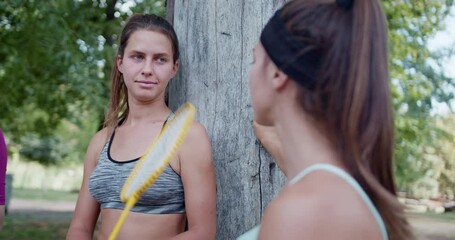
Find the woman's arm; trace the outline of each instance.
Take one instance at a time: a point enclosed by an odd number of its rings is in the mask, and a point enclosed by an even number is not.
[[[67,235],[67,240],[77,240],[92,239],[97,220],[99,215],[100,209],[98,202],[90,195],[88,188],[88,183],[90,176],[96,165],[97,160],[105,142],[107,130],[103,129],[93,137],[88,147],[84,162],[84,171],[82,185],[79,194],[73,218],[69,227]]]
[[[216,183],[209,138],[205,129],[200,123],[193,123],[179,153],[179,157],[181,166],[180,173],[184,187],[186,212],[188,223],[188,230],[172,239],[182,239],[188,240],[193,239],[201,240],[206,239],[215,239],[216,231]]]

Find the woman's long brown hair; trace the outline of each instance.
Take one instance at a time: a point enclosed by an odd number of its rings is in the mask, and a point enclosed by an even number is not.
[[[120,119],[125,118],[129,113],[127,89],[123,79],[122,73],[118,70],[117,63],[117,57],[123,57],[126,46],[131,35],[138,30],[146,30],[155,31],[163,34],[168,37],[171,42],[173,50],[173,58],[174,64],[179,58],[179,48],[177,36],[171,24],[163,18],[153,14],[137,14],[130,18],[121,32],[119,45],[111,74],[111,93],[109,109],[105,117],[104,126],[112,131]]]
[[[393,173],[393,137],[394,125],[389,84],[387,46],[387,31],[385,18],[379,0],[354,0],[352,8],[344,8],[332,0],[297,0],[287,3],[282,10],[281,17],[294,36],[306,47],[301,54],[313,50],[320,52],[323,59],[319,69],[315,70],[317,82],[315,88],[310,89],[300,86],[300,101],[305,111],[311,115],[315,121],[321,123],[321,127],[337,149],[346,167],[367,193],[377,208],[385,222],[390,239],[412,239],[412,233],[404,215],[403,208],[397,199]]]

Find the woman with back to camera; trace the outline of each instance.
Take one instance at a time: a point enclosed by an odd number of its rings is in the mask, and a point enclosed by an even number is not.
[[[270,204],[264,214],[261,225],[243,235],[238,239],[367,239],[371,240],[388,239],[413,239],[401,205],[397,200],[392,171],[393,141],[393,117],[390,95],[387,56],[387,33],[384,15],[379,0],[295,0],[289,2],[274,14],[263,30],[260,39],[254,50],[254,59],[250,74],[250,88],[254,112],[255,132],[258,138],[275,159],[289,181],[278,196]]]
[[[165,90],[169,82],[176,75],[179,65],[179,54],[177,37],[173,28],[165,19],[152,14],[142,14],[132,16],[123,29],[111,78],[111,91],[110,108],[105,120],[105,128],[96,133],[88,147],[84,165],[84,176],[73,219],[66,239],[92,239],[98,217],[101,218],[98,233],[98,239],[107,239],[121,215],[124,205],[120,199],[120,193],[125,181],[138,160],[172,114],[165,102]],[[215,180],[210,143],[205,129],[200,123],[193,123],[176,157],[171,160],[169,165],[156,181],[142,196],[130,212],[116,239],[215,239],[216,223],[216,199]],[[186,220],[189,228],[185,231]]]

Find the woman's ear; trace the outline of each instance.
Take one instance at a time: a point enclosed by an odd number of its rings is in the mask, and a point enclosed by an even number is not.
[[[119,72],[123,74],[123,60],[121,56],[119,55],[117,55],[116,61],[117,67],[119,71]]]
[[[279,90],[283,89],[289,81],[289,77],[282,71],[280,69],[276,68],[272,81],[272,85],[274,89]]]
[[[180,63],[179,65],[180,61],[179,60],[175,60],[177,61],[174,63],[173,69],[173,73],[172,78],[175,77],[176,73],[177,74],[179,67]]]

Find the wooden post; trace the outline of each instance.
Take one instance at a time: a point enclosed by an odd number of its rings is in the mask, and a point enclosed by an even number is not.
[[[178,76],[172,80],[169,89],[169,104],[174,110],[186,101],[192,102],[198,110],[197,120],[206,126],[211,139],[217,180],[217,239],[234,239],[258,224],[266,206],[281,188],[284,183],[284,176],[270,157],[256,140],[252,129],[253,113],[251,105],[248,82],[248,75],[252,58],[252,50],[258,40],[262,28],[277,8],[284,4],[285,0],[190,0],[168,0],[167,7],[168,19],[172,19],[180,42],[181,54],[181,66]]]

